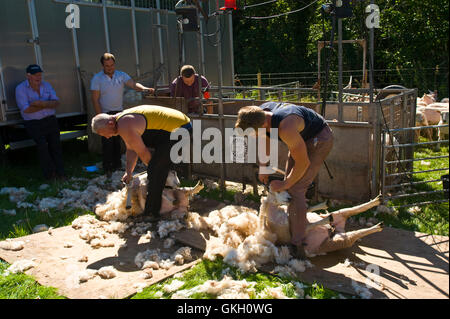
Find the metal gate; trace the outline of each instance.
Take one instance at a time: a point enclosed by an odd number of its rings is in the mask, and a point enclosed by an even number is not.
[[[381,101],[380,104],[383,117],[381,151],[381,191],[385,203],[402,199],[408,202],[390,206],[397,209],[405,207],[420,206],[438,203],[448,202],[448,153],[444,155],[422,155],[417,151],[424,150],[430,152],[442,144],[448,144],[448,139],[433,141],[420,141],[418,137],[420,130],[426,129],[435,130],[448,129],[449,124],[419,127],[415,127],[415,113],[415,106],[408,105],[408,99],[414,98],[406,93],[401,94]],[[444,164],[437,162],[443,159],[447,159]],[[431,169],[422,169],[423,165],[427,165]]]

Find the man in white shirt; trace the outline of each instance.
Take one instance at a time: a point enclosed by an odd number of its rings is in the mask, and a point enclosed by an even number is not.
[[[123,94],[125,85],[137,91],[145,91],[150,94],[154,94],[154,89],[146,87],[139,83],[136,83],[129,75],[124,72],[115,70],[115,56],[109,53],[104,53],[100,60],[103,70],[93,76],[91,83],[91,91],[93,106],[96,114],[104,113],[111,114],[115,114],[123,110]],[[120,136],[107,139],[102,137],[103,168],[106,175],[111,175],[112,171],[121,168]]]

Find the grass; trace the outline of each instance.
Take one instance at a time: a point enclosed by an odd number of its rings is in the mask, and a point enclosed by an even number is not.
[[[382,221],[387,225],[397,228],[429,234],[449,236],[449,202],[435,203],[423,206],[397,208],[395,214],[376,214],[376,208],[356,216],[356,220],[375,216],[378,220]],[[449,146],[441,146],[440,151],[434,150],[434,146],[423,146],[419,147],[415,150],[414,157],[416,159],[441,156],[447,156],[446,158],[421,161],[414,161],[413,171],[421,171],[449,167],[449,162],[448,158],[449,152]],[[387,206],[391,207],[396,206],[411,205],[416,203],[432,201],[438,201],[446,198],[443,192],[434,194],[418,195],[403,198],[399,198],[388,201]],[[437,191],[443,189],[442,182],[429,183],[414,185],[405,192],[411,194],[421,192]],[[448,174],[448,168],[447,170],[414,174],[412,181],[415,182],[431,180],[439,180],[443,174]],[[422,137],[421,142],[425,141]]]
[[[58,294],[56,288],[51,287],[47,287],[39,285],[32,277],[24,274],[11,274],[7,276],[3,276],[1,275],[10,265],[0,260],[0,299],[66,299],[65,297]]]

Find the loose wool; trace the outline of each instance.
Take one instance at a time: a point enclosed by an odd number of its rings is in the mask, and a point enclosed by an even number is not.
[[[287,246],[279,247],[275,245],[277,239],[277,235],[269,231],[266,225],[266,215],[260,214],[255,210],[246,207],[233,205],[228,205],[218,210],[214,210],[207,216],[203,217],[196,213],[189,213],[187,217],[187,227],[199,230],[209,230],[213,233],[206,242],[206,249],[203,257],[212,260],[219,256],[224,257],[224,262],[237,267],[244,272],[255,272],[258,267],[266,263],[274,261],[279,264],[289,264],[292,257]],[[305,270],[305,267],[300,267],[299,263],[292,263],[291,267],[293,272],[300,272]]]

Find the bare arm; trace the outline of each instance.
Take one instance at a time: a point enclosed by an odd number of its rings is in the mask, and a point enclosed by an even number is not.
[[[146,87],[141,84],[136,82],[132,79],[129,79],[125,84],[129,87],[137,91],[141,91],[148,90],[150,94],[153,94],[154,92],[154,90],[155,89]]]
[[[147,165],[151,159],[151,154],[149,150],[144,143],[141,136],[136,128],[136,124],[135,119],[131,118],[122,118],[120,124],[120,135],[124,141],[127,147],[127,168],[130,163],[130,167],[135,165],[138,156],[144,164]],[[128,156],[130,156],[130,161],[133,160],[134,164],[130,162],[128,164]],[[134,152],[137,155],[133,155]]]
[[[96,90],[91,90],[91,98],[95,112],[98,114],[102,113],[101,111],[101,107],[99,102],[100,96],[100,91]]]

